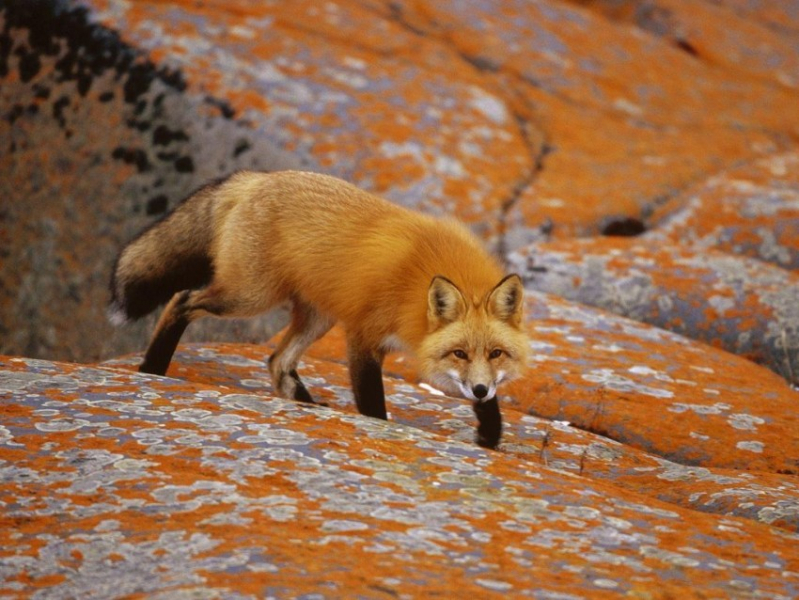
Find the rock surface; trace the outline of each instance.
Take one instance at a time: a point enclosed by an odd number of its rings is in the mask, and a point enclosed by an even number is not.
[[[263,1],[11,0],[0,4],[0,352],[0,431],[0,597],[163,598],[353,597],[714,598],[799,598],[799,137],[799,11],[793,1],[669,0]],[[123,244],[205,182],[240,168],[318,170],[338,175],[406,206],[464,219],[526,282],[531,355],[527,375],[503,390],[504,437],[496,453],[476,447],[473,407],[419,383],[411,359],[391,356],[385,365],[389,423],[362,418],[353,406],[340,330],[313,345],[299,371],[322,407],[273,398],[266,364],[271,347],[245,344],[265,340],[285,321],[280,313],[252,321],[195,323],[180,349],[166,379],[132,373],[157,316],[114,330],[104,317],[112,261]]]
[[[547,422],[508,412],[511,434],[502,452],[487,452],[448,433],[468,419],[471,409],[462,402],[438,396],[432,402],[421,388],[398,380],[391,383],[389,403],[397,422],[385,423],[341,411],[342,392],[331,364],[307,370],[333,379],[310,378],[333,408],[273,399],[258,392],[266,364],[261,348],[200,346],[183,351],[173,369],[196,380],[192,382],[15,357],[0,362],[0,389],[5,393],[3,487],[2,561],[5,590],[23,596],[39,591],[61,596],[188,595],[199,593],[243,597],[321,595],[328,597],[415,597],[452,594],[596,597],[633,594],[691,597],[754,595],[791,598],[799,589],[799,558],[796,529],[796,486],[789,477],[679,466],[556,422]],[[704,496],[704,514],[678,506]],[[655,488],[667,488],[678,503],[655,500]],[[212,386],[197,383],[205,378],[218,381]],[[734,517],[735,507],[749,518]]]
[[[647,241],[683,243],[698,251],[712,248],[729,253],[748,256],[791,270],[799,270],[799,163],[799,154],[793,152],[770,156],[720,174],[687,191],[678,198],[656,211],[650,217],[653,227],[644,237]]]
[[[526,286],[599,307],[704,341],[768,366],[791,382],[799,381],[799,274],[751,259],[711,250],[700,251],[689,246],[622,238],[585,238],[553,241],[535,244],[512,256],[510,262],[523,276]]]

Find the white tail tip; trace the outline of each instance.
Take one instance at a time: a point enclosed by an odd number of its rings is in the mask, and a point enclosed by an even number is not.
[[[107,310],[107,317],[110,323],[115,326],[121,326],[127,323],[128,319],[124,310],[124,309],[115,303],[112,303]]]

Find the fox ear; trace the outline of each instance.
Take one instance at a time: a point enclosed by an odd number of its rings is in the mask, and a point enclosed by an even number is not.
[[[436,327],[452,322],[462,317],[466,309],[466,304],[462,294],[458,287],[445,277],[437,275],[432,280],[428,292],[428,322],[431,326]]]
[[[517,327],[521,324],[522,319],[523,297],[523,285],[520,277],[514,273],[503,278],[495,287],[488,296],[487,303],[490,314],[499,319]]]

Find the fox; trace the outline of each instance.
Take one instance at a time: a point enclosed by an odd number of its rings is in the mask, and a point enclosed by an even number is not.
[[[296,371],[304,351],[339,322],[344,327],[349,371],[356,408],[363,415],[387,420],[382,365],[387,352],[402,351],[415,357],[421,378],[445,392],[471,400],[478,422],[476,442],[486,448],[497,448],[501,437],[502,421],[496,396],[498,385],[519,377],[526,363],[528,343],[523,324],[523,284],[518,274],[507,274],[466,226],[451,218],[434,217],[396,204],[330,175],[303,171],[240,171],[200,188],[121,250],[112,269],[109,314],[115,325],[140,318],[165,304],[138,371],[164,376],[186,326],[200,317],[252,317],[281,306],[289,308],[291,322],[267,363],[276,395],[304,402],[315,402]]]

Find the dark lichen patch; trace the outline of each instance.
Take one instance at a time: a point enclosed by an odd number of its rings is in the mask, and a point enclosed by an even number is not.
[[[212,106],[218,109],[221,115],[222,116],[227,119],[233,119],[235,115],[235,111],[232,107],[227,101],[216,98],[210,97],[206,97],[205,101]]]
[[[142,132],[148,131],[152,126],[152,122],[147,119],[141,119],[131,118],[126,120],[126,124],[132,129]]]
[[[168,207],[168,198],[162,194],[149,199],[146,206],[146,214],[149,216],[159,215],[165,213]]]
[[[32,80],[39,72],[41,68],[41,61],[38,55],[33,52],[29,52],[22,48],[17,49],[17,56],[19,57],[18,68],[21,81],[26,83]]]
[[[122,42],[118,33],[100,25],[90,22],[86,8],[75,7],[63,0],[34,0],[27,2],[13,2],[0,9],[3,19],[3,27],[0,33],[0,77],[8,77],[14,68],[22,83],[33,83],[36,97],[47,98],[50,93],[49,87],[37,79],[47,76],[57,83],[74,82],[76,94],[85,99],[99,78],[111,76],[111,80],[122,82],[122,97],[126,103],[134,105],[136,116],[145,113],[148,107],[145,97],[155,82],[178,91],[183,91],[186,85],[181,72],[156,66],[139,51]],[[63,94],[53,106],[53,115],[62,129],[67,129],[63,110],[70,102]],[[111,91],[101,91],[99,98],[100,102],[110,102],[116,95]],[[44,58],[54,59],[52,74],[42,67]],[[141,119],[130,126],[143,130],[149,129],[150,125]]]
[[[9,124],[13,124],[24,112],[23,106],[19,104],[16,104],[6,113],[5,118],[9,123]]]
[[[126,82],[123,88],[124,98],[127,103],[136,104],[140,97],[148,92],[155,78],[155,74],[152,68],[148,68],[147,64],[138,64],[131,67],[128,73]],[[137,112],[141,112],[142,108]]]
[[[154,145],[167,145],[175,141],[187,141],[189,138],[185,132],[181,130],[174,130],[164,125],[160,125],[153,131],[152,140]]]
[[[66,120],[64,112],[64,109],[70,105],[70,100],[66,95],[62,95],[53,103],[52,108],[52,114],[53,118],[57,121],[62,129],[66,126]]]
[[[251,143],[247,139],[243,139],[238,141],[234,149],[233,153],[234,157],[238,157],[245,152],[250,150],[252,147]]]
[[[51,94],[51,91],[49,87],[39,84],[35,84],[32,89],[33,90],[33,94],[35,98],[45,100],[49,98]]]
[[[131,164],[135,165],[140,173],[153,169],[145,151],[139,148],[134,148],[116,147],[112,153],[112,157],[117,160],[121,160],[127,164]]]
[[[194,162],[190,156],[182,156],[176,160],[174,164],[176,171],[183,173],[189,173],[194,171]]]

